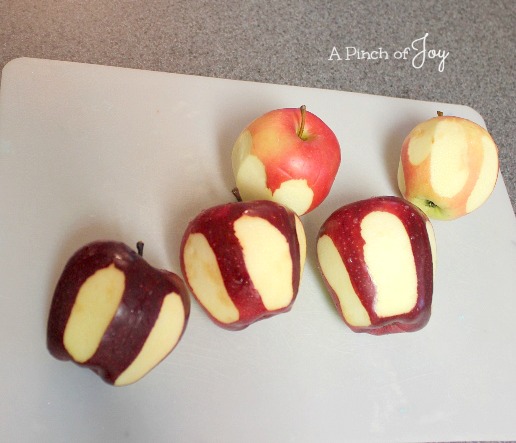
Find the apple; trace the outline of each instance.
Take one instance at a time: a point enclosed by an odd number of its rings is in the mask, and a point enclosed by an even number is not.
[[[267,199],[248,202],[233,202],[212,207],[203,211],[190,221],[184,233],[180,251],[183,276],[191,292],[214,323],[228,330],[240,330],[259,320],[290,310],[296,298],[306,257],[306,240],[303,226],[295,211]]]
[[[256,119],[245,128],[237,138],[232,151],[232,166],[236,184],[236,191],[243,201],[260,200],[271,200],[289,207],[299,215],[303,215],[317,207],[327,196],[335,179],[341,160],[340,146],[335,134],[320,118],[302,108],[288,108],[273,110]]]
[[[432,225],[426,215],[414,205],[402,198],[387,196],[366,199],[343,206],[331,214],[321,227],[317,239],[317,261],[325,284],[341,317],[353,331],[380,335],[392,333],[417,331],[426,325],[430,318],[434,275],[436,262],[435,241]]]
[[[142,258],[143,244],[138,242],[138,254],[123,243],[111,241],[98,241],[83,246],[68,261],[58,281],[51,304],[47,327],[47,346],[51,354],[59,360],[70,360],[97,373],[105,382],[119,387],[138,381],[167,356],[177,345],[186,327],[190,310],[190,299],[185,285],[181,278],[174,273],[152,267]]]
[[[479,207],[487,200],[495,186],[499,171],[498,149],[493,139],[487,130],[471,121],[456,116],[444,116],[440,111],[437,117],[424,121],[412,129],[403,142],[398,171],[398,184],[403,197],[415,204],[425,212],[429,217],[442,220],[452,220],[465,215]]]

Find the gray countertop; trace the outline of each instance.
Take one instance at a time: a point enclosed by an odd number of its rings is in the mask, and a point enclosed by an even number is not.
[[[0,4],[0,69],[11,59],[23,56],[64,60],[214,77],[332,89],[387,96],[468,105],[481,114],[500,149],[500,168],[515,211],[516,187],[513,108],[515,101],[514,61],[515,45],[516,1],[406,1],[372,2],[328,0],[320,1],[251,1],[155,0],[144,2],[129,0],[100,1],[46,0],[35,2],[27,0],[2,0]],[[414,57],[416,50],[404,57],[402,51],[413,43],[420,49],[425,42],[426,59]],[[377,55],[377,60],[358,59],[354,49]],[[437,50],[437,58],[430,59],[432,49]]]

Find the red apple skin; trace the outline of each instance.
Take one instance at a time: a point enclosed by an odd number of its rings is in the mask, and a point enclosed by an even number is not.
[[[78,250],[68,261],[57,284],[51,304],[47,327],[47,347],[52,356],[60,360],[74,360],[65,348],[63,341],[64,332],[78,293],[85,281],[97,271],[113,264],[124,273],[126,278],[124,292],[116,314],[109,325],[95,354],[87,361],[78,365],[91,369],[108,384],[113,384],[121,373],[133,362],[143,346],[160,312],[164,296],[171,293],[176,293],[181,297],[185,314],[185,319],[182,336],[186,327],[190,311],[190,298],[185,284],[179,276],[169,271],[157,269],[151,266],[138,254],[123,243],[111,241],[97,241],[86,245]]]
[[[422,329],[429,321],[431,314],[435,252],[433,252],[427,228],[430,223],[427,217],[419,208],[403,199],[392,196],[375,197],[346,205],[336,210],[324,223],[319,231],[318,239],[327,234],[332,239],[345,265],[356,293],[370,317],[371,325],[367,327],[357,327],[350,325],[342,315],[341,305],[338,297],[326,278],[319,264],[319,269],[326,287],[343,319],[354,332],[364,332],[375,335],[380,335],[404,332],[412,332]],[[396,216],[403,224],[410,240],[417,276],[417,301],[411,311],[407,313],[382,318],[377,315],[374,309],[374,304],[377,290],[368,271],[368,267],[364,255],[364,248],[365,242],[361,234],[361,220],[374,211],[386,211]]]
[[[271,111],[254,120],[246,129],[250,134],[253,140],[253,145],[250,154],[257,156],[265,167],[266,179],[266,185],[272,193],[278,190],[283,183],[293,179],[306,179],[308,187],[313,191],[313,201],[306,211],[297,215],[302,215],[311,211],[321,204],[330,192],[341,162],[341,151],[338,139],[334,133],[323,120],[309,111],[305,111],[305,122],[302,136],[297,135],[300,129],[302,120],[300,108],[284,108]],[[266,135],[275,141],[267,145],[256,141],[258,137]],[[289,206],[288,202],[279,201],[279,203]]]
[[[260,200],[247,202],[233,202],[212,207],[203,211],[189,223],[184,233],[181,246],[181,268],[186,283],[190,291],[213,322],[224,329],[235,331],[244,329],[254,322],[282,313],[290,311],[297,295],[302,271],[300,263],[300,247],[296,232],[296,214],[288,208],[271,201]],[[246,267],[242,248],[234,232],[234,222],[244,215],[259,217],[268,221],[284,235],[288,242],[293,266],[292,278],[293,296],[291,303],[286,307],[272,311],[267,310],[258,291],[255,287]],[[239,311],[240,317],[238,321],[230,324],[219,321],[207,310],[189,282],[184,257],[186,243],[190,234],[200,233],[205,236],[217,259],[218,265],[222,275],[224,284],[231,299]]]
[[[293,179],[306,178],[309,186],[314,192],[314,199],[307,213],[319,205],[326,197],[330,191],[340,164],[340,149],[330,149],[339,146],[338,140],[332,130],[317,116],[307,110],[304,131],[306,140],[299,139],[299,144],[285,146],[283,155],[278,156],[271,152],[257,155],[264,160],[267,176],[267,183],[270,189],[274,191],[286,180]],[[301,124],[300,110],[296,108],[288,108],[281,110],[271,111],[262,119],[254,121],[249,127],[251,134],[261,130],[262,122],[270,118],[280,130],[286,132],[297,133]],[[315,149],[316,142],[328,149]]]

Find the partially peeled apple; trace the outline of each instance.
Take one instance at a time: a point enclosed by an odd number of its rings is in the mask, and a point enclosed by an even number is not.
[[[180,253],[183,276],[193,295],[215,324],[230,330],[240,330],[255,322],[290,310],[297,296],[306,255],[306,241],[303,226],[299,218],[292,210],[270,201],[260,201],[227,203],[204,210],[191,221],[184,232]]]
[[[401,198],[388,196],[372,198],[352,203],[336,210],[322,225],[317,238],[317,253],[318,263],[324,282],[341,317],[353,331],[380,335],[392,333],[417,331],[428,323],[431,312],[434,273],[436,261],[435,240],[432,226],[426,215],[415,206]]]
[[[418,124],[407,136],[402,144],[398,173],[398,183],[402,196],[423,210],[429,217],[442,220],[452,220],[465,215],[480,207],[488,198],[494,189],[499,172],[498,148],[488,131],[470,120],[453,116],[444,116],[439,111],[438,116]]]
[[[304,105],[300,108],[284,108],[271,111],[254,120],[241,132],[234,145],[232,152],[232,164],[236,185],[236,190],[243,201],[262,200],[270,200],[289,207],[300,216],[315,209],[326,197],[329,193],[338,171],[341,159],[340,145],[334,133],[320,118],[308,111]]]
[[[181,278],[174,273],[152,267],[142,258],[143,244],[138,243],[138,253],[122,243],[111,241],[97,241],[80,248],[68,261],[58,281],[51,304],[47,328],[47,346],[51,354],[59,360],[70,360],[97,373],[106,383],[118,386],[130,385],[142,378],[158,364],[173,350],[180,340],[186,327],[190,310],[190,299],[185,285]]]

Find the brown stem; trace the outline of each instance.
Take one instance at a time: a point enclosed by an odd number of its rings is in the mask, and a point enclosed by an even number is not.
[[[142,257],[143,256],[143,252],[144,244],[142,241],[138,241],[136,245],[138,255]]]
[[[437,115],[440,117],[443,116],[443,112],[441,111],[437,111]]]
[[[240,195],[239,191],[237,187],[236,187],[232,189],[232,192],[238,202],[241,202],[242,200],[241,196]]]
[[[300,127],[297,134],[299,137],[303,139],[303,134],[305,123],[306,106],[304,105],[303,104],[300,108],[301,116],[301,122]]]

